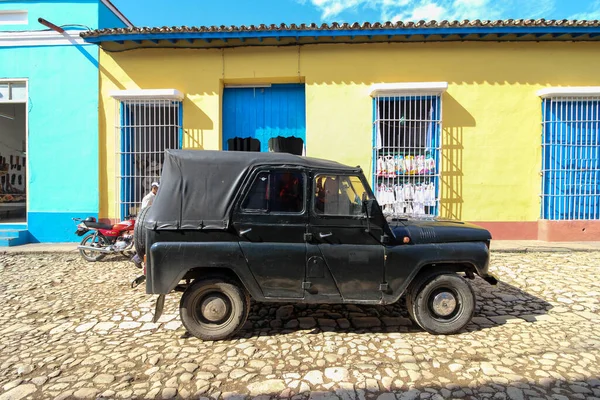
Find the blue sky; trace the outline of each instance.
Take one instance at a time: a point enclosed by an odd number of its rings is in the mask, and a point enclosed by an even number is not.
[[[219,0],[213,1],[201,0],[111,0],[136,26],[168,26],[235,25],[295,23],[352,22],[418,21],[422,19],[426,20],[499,19],[539,18],[554,19],[600,19],[600,0]]]

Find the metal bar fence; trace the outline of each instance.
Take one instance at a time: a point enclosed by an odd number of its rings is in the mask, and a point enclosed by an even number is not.
[[[124,100],[116,103],[115,115],[117,120],[115,125],[116,175],[117,208],[121,219],[129,215],[137,215],[139,211],[143,197],[150,192],[152,182],[159,181],[164,159],[164,150],[169,149],[177,149],[182,147],[182,102],[160,99],[149,99],[147,100]]]
[[[542,125],[542,199],[541,218],[551,220],[596,220],[600,218],[600,97],[551,97],[543,100],[542,107],[543,116]]]
[[[373,184],[377,198],[386,216],[399,217],[404,215],[417,216],[429,215],[434,216],[439,215],[440,158],[441,142],[441,96],[437,95],[428,96],[417,95],[413,96],[393,97],[382,96],[374,98]]]

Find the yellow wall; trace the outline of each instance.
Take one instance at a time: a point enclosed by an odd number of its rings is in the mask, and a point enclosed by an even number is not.
[[[221,50],[169,49],[142,49],[115,53],[101,52],[100,146],[101,150],[101,217],[117,218],[115,193],[115,100],[108,95],[110,90],[176,88],[185,94],[183,118],[186,148],[221,149],[221,96],[224,83],[269,83],[306,82],[307,155],[332,159],[351,165],[361,165],[369,178],[372,171],[372,100],[369,87],[374,83],[447,81],[450,87],[443,96],[442,203],[442,216],[471,221],[537,221],[540,209],[541,121],[541,102],[535,91],[548,86],[599,86],[600,43],[497,43],[467,42],[345,45],[316,45],[275,48],[241,48]]]

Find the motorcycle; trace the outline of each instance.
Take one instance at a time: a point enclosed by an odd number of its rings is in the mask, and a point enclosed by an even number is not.
[[[84,219],[78,218],[71,218],[77,223],[77,229],[75,234],[80,237],[86,235],[77,247],[82,257],[89,262],[101,261],[106,255],[118,253],[125,255],[133,249],[133,233],[135,225],[135,219],[128,215],[125,220],[113,225],[106,224],[97,222],[95,217],[88,217]]]

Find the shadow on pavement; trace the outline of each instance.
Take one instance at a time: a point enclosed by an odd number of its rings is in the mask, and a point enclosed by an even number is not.
[[[339,382],[331,384],[332,388],[325,390],[312,390],[299,392],[300,388],[305,388],[309,385],[299,378],[297,390],[287,388],[283,380],[275,379],[249,384],[245,393],[222,393],[222,400],[241,400],[264,397],[266,399],[276,396],[297,399],[326,400],[353,400],[366,399],[389,400],[408,400],[423,399],[440,400],[453,398],[482,399],[488,398],[501,399],[546,399],[566,400],[578,398],[582,399],[600,396],[600,380],[592,377],[585,377],[578,381],[564,379],[542,378],[530,379],[524,378],[506,383],[496,383],[501,379],[487,378],[475,368],[471,368],[473,374],[477,376],[477,380],[480,384],[467,383],[467,379],[463,379],[462,384],[453,382],[443,386],[434,383],[428,384],[413,385],[405,383],[399,377],[386,379],[386,388],[383,383],[368,379],[358,384]],[[328,381],[328,376],[339,379],[334,368],[327,368],[323,376],[324,381]],[[349,371],[351,376],[353,371],[350,366]]]
[[[257,303],[253,301],[248,319],[243,329],[238,333],[238,337],[250,337],[262,335],[277,335],[290,333],[300,330],[312,330],[311,334],[326,331],[361,333],[366,332],[419,332],[424,331],[410,319],[406,310],[404,297],[395,304],[380,306],[374,306],[347,304],[323,304],[317,305],[278,303]],[[463,331],[477,331],[513,322],[534,322],[552,308],[551,304],[540,298],[507,283],[500,282],[493,287],[477,277],[472,283],[477,299],[477,307],[472,321]]]

